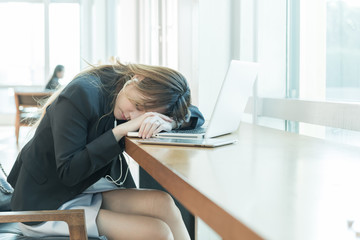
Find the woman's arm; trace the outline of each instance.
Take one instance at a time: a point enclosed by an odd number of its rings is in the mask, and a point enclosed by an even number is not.
[[[173,129],[193,129],[201,126],[204,122],[203,116],[196,106],[189,106],[189,115],[186,120],[181,123],[177,123],[170,118],[162,114],[154,112],[148,112],[134,119],[128,121],[119,125],[112,130],[115,137],[118,141],[123,137],[127,135],[128,132],[138,131],[138,136],[142,138],[148,138],[162,131],[169,131]]]
[[[170,131],[174,120],[167,116],[160,113],[154,112],[146,112],[136,118],[135,118],[125,122],[115,127],[113,131],[115,138],[119,141],[122,137],[126,136],[128,132],[133,132],[138,131],[138,136],[142,138],[148,138],[161,131]]]
[[[176,123],[173,125],[173,129],[194,129],[200,127],[204,124],[205,121],[203,116],[199,109],[196,106],[192,105],[189,108],[189,112],[190,114],[186,120],[187,121],[185,121],[181,123]]]
[[[123,145],[119,144],[112,131],[115,118],[109,116],[102,118],[110,109],[108,106],[110,99],[101,90],[98,78],[86,75],[78,78],[69,83],[56,100],[48,107],[46,115],[49,120],[54,144],[54,154],[58,176],[65,185],[72,186],[77,184],[86,179],[99,170],[105,167],[115,160],[123,150]]]
[[[102,133],[95,133],[95,127],[91,124],[96,124],[91,121],[92,114],[91,111],[85,111],[89,114],[84,114],[84,109],[88,103],[85,101],[81,103],[75,103],[69,99],[63,97],[57,101],[51,110],[51,114],[50,118],[54,144],[54,151],[58,175],[64,184],[70,186],[75,185],[92,175],[95,172],[109,164],[112,161],[122,152],[121,148],[110,129]]]

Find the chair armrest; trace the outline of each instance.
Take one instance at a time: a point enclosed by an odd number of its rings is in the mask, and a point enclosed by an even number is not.
[[[85,226],[84,210],[80,209],[76,209],[72,210],[60,210],[38,211],[18,211],[4,212],[0,212],[0,222],[6,223],[13,222],[32,222],[53,221],[63,221],[67,223],[69,228],[70,240],[87,240],[86,225]]]

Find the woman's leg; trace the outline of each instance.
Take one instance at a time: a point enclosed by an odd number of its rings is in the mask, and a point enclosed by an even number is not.
[[[121,189],[103,193],[103,204],[101,208],[109,211],[115,214],[118,213],[128,216],[130,215],[134,217],[134,221],[136,222],[138,217],[147,217],[147,222],[149,219],[164,222],[170,228],[175,240],[185,240],[190,239],[179,210],[176,206],[170,195],[164,192],[156,190]],[[108,220],[100,220],[106,218],[111,218],[106,215],[102,217],[100,213],[98,220],[106,222]],[[102,224],[98,223],[100,233]],[[123,218],[123,221],[127,222],[127,218]],[[130,224],[134,224],[134,222],[129,222]],[[143,227],[139,227],[140,230]]]
[[[143,216],[137,215],[125,214],[113,212],[108,210],[100,209],[99,213],[96,220],[99,232],[100,235],[104,235],[110,240],[123,240],[121,239],[130,240],[156,239],[163,240],[173,240],[174,238],[170,229],[168,225],[164,222],[159,219]]]

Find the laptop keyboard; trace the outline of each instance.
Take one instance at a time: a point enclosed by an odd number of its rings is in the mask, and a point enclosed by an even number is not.
[[[201,134],[206,132],[206,129],[201,127],[199,128],[192,129],[186,130],[181,130],[181,129],[169,131],[169,133],[181,133],[196,134]]]

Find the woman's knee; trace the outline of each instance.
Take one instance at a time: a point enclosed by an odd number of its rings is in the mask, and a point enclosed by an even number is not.
[[[174,237],[172,232],[169,226],[164,222],[160,220],[158,220],[158,226],[155,232],[154,233],[155,236],[153,236],[154,238],[152,239],[167,240],[174,240]]]
[[[167,216],[171,215],[172,217],[179,218],[181,217],[181,215],[180,211],[176,205],[173,198],[167,193],[162,191],[156,191],[156,195],[154,201],[155,204],[157,209],[162,215]]]
[[[133,215],[117,213],[106,210],[100,209],[99,213],[96,220],[99,233],[106,236],[109,240],[124,239],[152,239],[169,240],[173,240],[174,238],[173,234],[169,225],[160,219],[145,216],[137,215]]]

